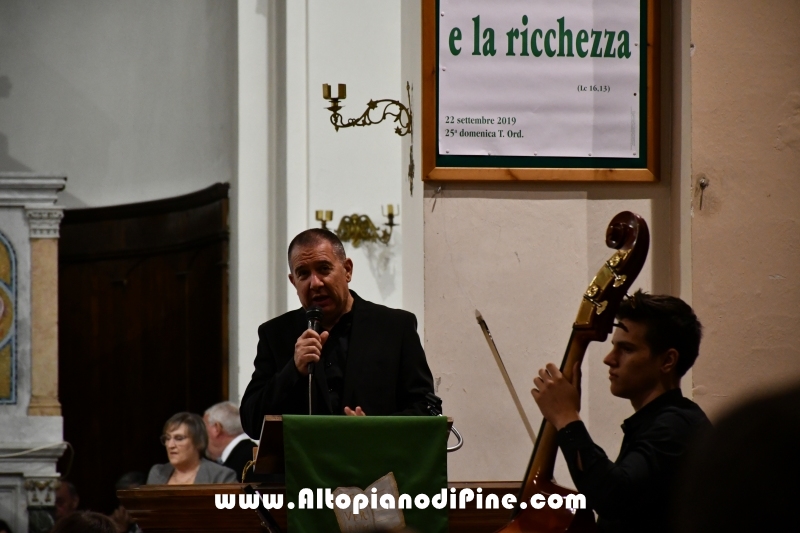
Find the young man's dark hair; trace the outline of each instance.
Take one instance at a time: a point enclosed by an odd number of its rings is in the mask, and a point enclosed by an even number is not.
[[[682,377],[693,365],[698,355],[702,332],[702,326],[691,307],[682,300],[673,296],[648,294],[639,290],[632,296],[623,300],[617,313],[617,318],[644,324],[647,328],[645,339],[651,351],[655,355],[663,353],[673,347],[679,354],[676,371],[678,377]]]

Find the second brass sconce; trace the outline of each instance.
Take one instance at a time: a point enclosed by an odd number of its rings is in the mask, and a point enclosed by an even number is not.
[[[394,221],[395,216],[399,216],[399,206],[388,204],[386,208],[382,207],[382,214],[388,221],[382,225],[389,228],[379,230],[368,216],[355,214],[342,217],[337,228],[334,232],[344,242],[351,242],[353,246],[357,248],[364,242],[379,242],[387,246],[391,238],[393,227],[398,226]],[[317,210],[315,213],[317,221],[321,222],[321,227],[328,230],[327,223],[333,219],[333,211],[327,210]]]

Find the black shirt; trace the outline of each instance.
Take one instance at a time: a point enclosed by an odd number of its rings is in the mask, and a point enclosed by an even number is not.
[[[331,330],[322,351],[320,359],[324,369],[331,411],[334,414],[343,414],[344,406],[340,404],[343,396],[344,372],[346,366],[353,315],[352,310],[343,315]]]
[[[642,532],[655,533],[669,531],[669,517],[671,489],[681,460],[688,446],[698,432],[710,427],[710,422],[697,404],[683,397],[679,388],[660,395],[626,420],[622,426],[624,437],[617,461],[611,462],[605,452],[592,441],[582,421],[572,422],[558,432],[558,443],[565,457],[573,480],[579,492],[586,496],[588,506],[598,513],[598,527],[601,532]]]

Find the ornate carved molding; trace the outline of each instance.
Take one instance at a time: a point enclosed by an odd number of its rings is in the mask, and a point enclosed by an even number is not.
[[[26,206],[26,215],[28,219],[30,232],[30,238],[51,238],[55,239],[59,238],[59,228],[61,220],[64,216],[62,207],[37,207]]]
[[[28,507],[53,507],[55,504],[55,493],[60,485],[59,478],[27,478],[24,485],[27,495],[27,501]]]

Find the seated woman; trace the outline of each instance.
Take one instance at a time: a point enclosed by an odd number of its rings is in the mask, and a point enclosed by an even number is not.
[[[169,464],[157,464],[152,467],[147,478],[147,484],[198,484],[221,483],[236,483],[236,476],[233,470],[203,458],[204,453],[208,443],[208,438],[203,420],[199,415],[186,412],[180,412],[173,416],[166,422],[161,440],[167,450]]]

